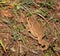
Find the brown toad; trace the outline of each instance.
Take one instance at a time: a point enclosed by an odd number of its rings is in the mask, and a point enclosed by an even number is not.
[[[49,45],[49,43],[42,38],[45,36],[43,32],[43,29],[41,28],[43,28],[41,24],[35,19],[34,20],[34,16],[29,16],[31,17],[27,17],[27,21],[28,25],[27,23],[29,30],[33,36],[37,37],[38,42],[39,42],[40,45],[41,43],[42,48],[39,49],[41,50],[47,50]],[[44,47],[44,48],[43,49],[43,47]]]

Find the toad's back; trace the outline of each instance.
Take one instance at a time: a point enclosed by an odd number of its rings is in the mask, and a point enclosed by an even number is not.
[[[33,36],[34,35],[36,37],[40,37],[41,40],[44,35],[42,27],[42,25],[37,22],[39,21],[35,21],[37,20],[31,17],[30,16],[27,20],[28,24],[28,26]]]

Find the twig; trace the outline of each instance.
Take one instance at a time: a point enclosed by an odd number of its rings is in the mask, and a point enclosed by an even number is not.
[[[40,14],[36,14],[38,15],[44,19],[47,24],[51,26],[49,22],[48,23],[48,19],[47,21],[46,18]],[[55,24],[54,25],[55,28],[58,32],[58,30]],[[58,38],[56,34],[55,36],[57,38]],[[50,26],[50,28],[51,28],[51,27]]]
[[[35,51],[26,47],[27,46],[23,45],[21,46],[26,49],[35,54],[37,54],[39,53]]]
[[[27,32],[23,33],[25,32],[21,32],[19,33],[25,36],[30,37],[35,40],[37,40],[37,38],[32,35],[28,32],[28,34],[25,33]]]
[[[54,53],[58,56],[60,56],[58,52],[57,51]]]
[[[46,18],[40,14],[36,13],[36,14],[45,20],[45,22],[49,24],[48,20],[46,20]]]

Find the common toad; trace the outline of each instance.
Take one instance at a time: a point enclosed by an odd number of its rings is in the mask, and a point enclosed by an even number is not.
[[[47,50],[49,45],[49,43],[42,38],[46,35],[43,33],[43,29],[41,28],[43,28],[41,24],[33,17],[35,16],[29,16],[31,17],[27,17],[27,23],[29,24],[27,24],[30,31],[33,36],[37,37],[38,43],[41,44],[42,48],[41,46],[40,50]]]

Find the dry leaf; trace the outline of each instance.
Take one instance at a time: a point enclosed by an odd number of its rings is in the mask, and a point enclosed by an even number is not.
[[[11,5],[9,5],[9,6],[7,7],[11,9],[15,7]]]
[[[1,10],[1,14],[4,16],[8,17],[12,17],[12,13],[8,10]]]
[[[42,1],[40,0],[36,0],[37,3],[40,3]]]

